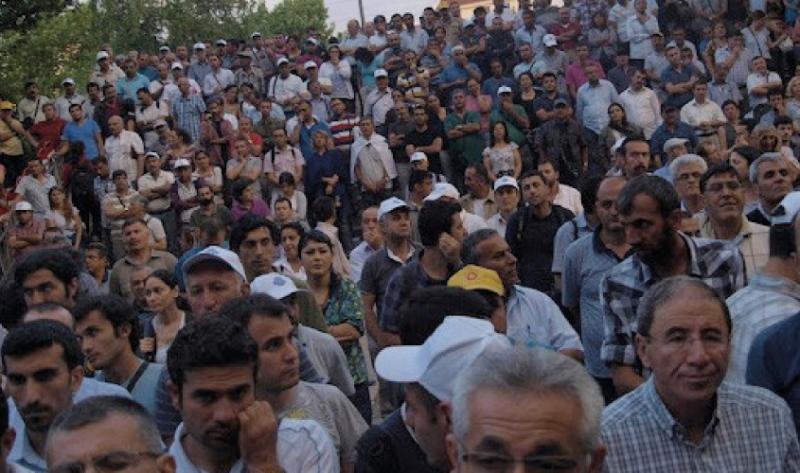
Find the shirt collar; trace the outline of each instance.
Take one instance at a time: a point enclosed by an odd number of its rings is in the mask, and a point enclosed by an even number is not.
[[[385,246],[386,253],[388,258],[401,264],[405,264],[412,259],[416,252],[416,247],[411,243],[409,246],[410,250],[407,258],[404,260],[393,252],[392,252],[388,246]]]
[[[27,431],[23,427],[22,431],[17,433],[18,439],[14,444],[8,458],[9,460],[19,464],[24,467],[35,471],[39,471],[43,472],[47,471],[47,466],[45,460],[37,453],[33,449],[27,436]]]
[[[184,424],[183,422],[178,425],[175,433],[173,442],[169,449],[169,452],[175,460],[176,464],[176,471],[195,471],[199,473],[207,473],[194,464],[189,458],[182,446],[182,438],[187,435],[184,428]],[[228,473],[242,473],[244,471],[244,464],[241,458],[232,467]]]
[[[797,283],[787,278],[767,274],[760,272],[754,275],[750,280],[748,286],[758,289],[761,289],[781,294],[795,299],[800,301],[800,284]]]

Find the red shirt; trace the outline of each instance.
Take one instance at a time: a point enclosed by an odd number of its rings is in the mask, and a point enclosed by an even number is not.
[[[29,131],[39,142],[39,147],[37,150],[37,157],[40,161],[46,159],[51,152],[56,150],[61,143],[61,138],[66,122],[62,119],[57,117],[53,120],[47,120],[36,123],[31,127]]]
[[[558,45],[564,52],[570,51],[576,47],[578,37],[580,36],[581,30],[580,23],[573,21],[571,21],[565,25],[558,22],[554,23],[548,28],[549,32],[558,37],[565,34],[574,34],[574,39],[566,41],[560,41],[559,39]]]

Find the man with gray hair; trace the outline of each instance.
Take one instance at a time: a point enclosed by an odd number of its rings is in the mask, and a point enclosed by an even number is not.
[[[51,426],[47,439],[46,458],[49,471],[57,472],[68,471],[87,471],[90,464],[96,472],[111,469],[118,471],[139,467],[144,471],[162,473],[174,473],[176,469],[174,458],[164,450],[160,435],[154,421],[143,407],[133,400],[115,396],[98,396],[79,402],[60,415]]]
[[[673,160],[669,166],[675,188],[681,200],[681,210],[684,215],[684,220],[692,217],[705,208],[700,189],[700,181],[703,175],[707,170],[707,165],[704,159],[698,155],[694,154],[685,154]],[[697,229],[696,223],[691,230],[693,234]]]
[[[747,219],[752,222],[767,226],[771,225],[770,216],[775,207],[780,203],[784,196],[792,190],[792,180],[789,168],[789,164],[779,152],[771,152],[763,154],[751,163],[749,170],[749,180],[756,188],[758,199],[758,206],[747,214]]]
[[[651,287],[643,296],[637,311],[636,349],[644,367],[653,373],[646,382],[608,407],[603,414],[601,438],[608,449],[605,470],[622,473],[648,471],[699,471],[800,472],[800,448],[788,405],[775,394],[763,389],[723,382],[730,352],[731,318],[724,300],[700,279],[682,275],[665,279]]]
[[[484,471],[517,471],[518,464],[524,464],[526,471],[573,471],[600,472],[607,452],[599,440],[601,414],[604,401],[597,385],[580,364],[556,353],[542,349],[527,349],[519,347],[482,355],[459,375],[455,384],[451,410],[452,432],[447,436],[446,445],[453,472]]]

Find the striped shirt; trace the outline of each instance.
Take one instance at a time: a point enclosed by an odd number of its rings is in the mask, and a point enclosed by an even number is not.
[[[778,396],[762,388],[724,383],[719,386],[716,395],[716,408],[699,444],[695,444],[689,439],[685,428],[672,417],[658,394],[652,379],[607,407],[603,413],[601,438],[608,451],[603,471],[616,473],[633,472],[670,472],[758,473],[795,472],[800,471],[800,449],[789,408]]]
[[[602,300],[604,316],[604,337],[600,357],[608,364],[634,365],[640,368],[633,342],[637,327],[636,312],[639,301],[646,291],[659,280],[648,265],[642,261],[637,252],[613,268],[602,282]],[[727,298],[746,284],[744,263],[740,251],[735,246],[721,241],[692,238],[680,233],[690,253],[689,275],[701,279],[722,297]]]
[[[205,104],[202,98],[196,95],[191,95],[187,97],[181,96],[172,103],[172,116],[175,118],[176,126],[186,131],[191,137],[193,143],[198,143],[200,135],[200,123],[202,115],[206,110]]]
[[[744,384],[748,357],[753,340],[762,330],[787,318],[800,311],[800,284],[785,278],[758,273],[752,277],[747,287],[740,290],[727,299],[733,327],[731,338],[731,353],[726,381]]]

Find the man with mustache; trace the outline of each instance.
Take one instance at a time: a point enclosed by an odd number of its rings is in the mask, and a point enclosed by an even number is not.
[[[20,325],[9,332],[2,345],[2,356],[6,381],[6,389],[24,422],[24,429],[17,428],[17,435],[8,459],[34,472],[47,472],[47,467],[43,458],[46,439],[51,424],[59,414],[69,408],[83,381],[83,358],[76,338],[70,328],[61,323],[50,320],[38,320]]]
[[[635,252],[612,269],[601,283],[604,318],[604,336],[600,358],[611,367],[613,383],[620,395],[634,389],[643,382],[645,374],[634,345],[634,338],[637,333],[636,311],[642,296],[647,289],[662,279],[672,276],[689,274],[702,280],[724,299],[746,284],[746,274],[743,259],[739,250],[725,242],[692,238],[679,231],[682,219],[680,199],[671,184],[657,176],[638,176],[628,182],[621,193],[617,203],[626,231],[626,239]]]
[[[700,216],[700,237],[735,242],[743,255],[748,275],[754,275],[764,267],[770,256],[770,228],[748,220],[744,214],[745,188],[737,171],[727,161],[708,169],[700,180],[700,189],[705,210]]]
[[[175,459],[178,471],[286,473],[321,471],[339,473],[338,460],[331,441],[321,426],[314,421],[285,419],[279,422],[268,402],[256,400],[256,376],[259,357],[259,348],[248,333],[247,329],[225,317],[207,317],[190,322],[179,332],[169,350],[167,364],[170,380],[169,388],[173,405],[180,411],[183,421],[177,428],[169,452]]]

